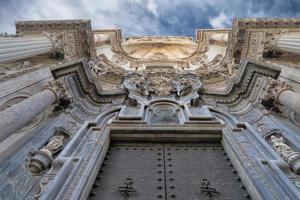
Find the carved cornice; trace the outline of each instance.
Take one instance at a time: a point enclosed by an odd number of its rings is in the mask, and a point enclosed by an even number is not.
[[[271,77],[277,79],[280,73],[280,68],[262,62],[251,60],[243,60],[240,64],[239,70],[235,78],[231,80],[227,86],[224,91],[212,90],[204,89],[202,92],[205,99],[214,99],[215,103],[230,104],[235,103],[243,98],[247,98],[253,89],[254,85],[253,85],[257,77],[258,76]]]
[[[76,82],[77,84],[71,87],[77,87],[81,94],[85,96],[90,98],[93,101],[97,103],[110,103],[114,100],[122,99],[125,97],[125,93],[126,93],[123,89],[109,90],[107,91],[102,88],[101,84],[100,84],[92,77],[91,73],[87,64],[87,60],[83,59],[78,60],[66,63],[62,65],[56,66],[51,68],[51,72],[54,78],[58,79],[65,76],[72,76]]]
[[[68,60],[81,58],[84,57],[95,57],[96,55],[94,43],[93,33],[91,29],[91,24],[90,20],[47,20],[43,21],[20,21],[16,22],[16,34],[25,36],[34,35],[40,35],[46,32],[50,37],[53,42],[54,50],[63,50],[66,55]],[[62,48],[62,44],[64,45]]]
[[[300,18],[255,18],[253,19],[234,19],[233,23],[233,27],[230,38],[229,42],[228,53],[229,58],[235,58],[237,62],[242,58],[245,58],[246,53],[245,55],[244,51],[248,51],[249,42],[257,43],[253,40],[253,41],[249,40],[250,32],[255,32],[268,30],[272,31],[289,30],[293,29],[299,31]],[[258,46],[261,42],[264,43],[264,41],[257,41]],[[272,45],[272,40],[267,41]],[[260,47],[255,47],[258,49]]]

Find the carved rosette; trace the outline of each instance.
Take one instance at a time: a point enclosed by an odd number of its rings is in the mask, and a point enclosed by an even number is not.
[[[56,102],[60,103],[61,100],[69,100],[71,99],[68,93],[65,85],[63,81],[64,80],[59,79],[54,81],[48,82],[45,86],[44,84],[44,89],[52,91],[55,94],[56,98]]]
[[[268,85],[267,88],[266,93],[262,100],[266,102],[268,101],[272,101],[274,103],[279,103],[278,100],[279,95],[284,91],[288,90],[292,90],[292,86],[287,83],[283,81],[275,80],[271,80]]]
[[[271,135],[271,142],[272,146],[277,153],[288,163],[291,168],[296,174],[300,174],[300,153],[293,150],[284,140],[282,136],[278,137],[274,135]]]

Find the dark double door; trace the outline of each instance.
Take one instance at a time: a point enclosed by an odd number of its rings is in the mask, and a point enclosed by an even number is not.
[[[201,144],[158,144],[136,143],[123,143],[119,144],[112,144],[110,148],[99,172],[88,199],[107,200],[185,200],[215,199],[226,200],[239,200],[249,198],[240,180],[221,146],[215,145],[208,146]]]

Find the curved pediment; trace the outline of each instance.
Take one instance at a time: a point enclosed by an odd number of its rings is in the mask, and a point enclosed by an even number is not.
[[[126,41],[122,42],[122,47],[125,53],[129,56],[136,59],[143,60],[173,60],[186,59],[192,55],[196,52],[198,48],[198,44],[191,39],[193,38],[188,37],[162,36],[156,37],[158,36],[145,36],[143,37],[129,37]]]

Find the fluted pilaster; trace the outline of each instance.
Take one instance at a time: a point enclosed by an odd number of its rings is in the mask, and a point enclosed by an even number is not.
[[[0,63],[2,63],[23,59],[28,58],[39,55],[47,53],[53,50],[53,42],[49,37],[45,36],[39,36],[35,37],[0,37]]]
[[[286,33],[281,35],[280,35],[277,40],[275,44],[276,51],[277,50],[283,52],[287,52],[296,54],[300,55],[300,33]]]

